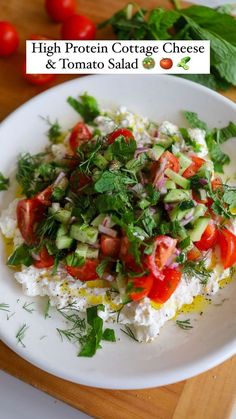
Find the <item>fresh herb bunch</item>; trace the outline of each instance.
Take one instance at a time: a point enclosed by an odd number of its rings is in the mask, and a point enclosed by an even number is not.
[[[203,6],[192,6],[184,9],[180,8],[180,5],[175,2],[176,10],[171,10],[160,8],[156,8],[148,11],[130,3],[122,9],[117,12],[110,18],[99,24],[100,29],[107,25],[111,25],[116,36],[121,40],[166,40],[170,39],[193,40],[211,40],[211,74],[207,75],[187,75],[181,76],[216,90],[227,90],[231,85],[236,86],[236,21],[233,16],[228,14],[228,9],[214,9]]]

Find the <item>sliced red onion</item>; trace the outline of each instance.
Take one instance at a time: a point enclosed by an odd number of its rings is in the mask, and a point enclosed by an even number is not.
[[[31,252],[31,254],[34,260],[39,261],[40,260],[40,256],[34,252]]]
[[[137,183],[137,184],[131,187],[131,190],[137,193],[138,194],[142,193],[144,189],[142,184],[141,183]]]
[[[176,248],[175,247],[174,253],[177,257],[180,253],[180,250]]]
[[[71,198],[67,197],[65,197],[65,200],[71,203],[73,203],[73,200]]]
[[[190,222],[191,222],[194,217],[193,215],[188,219],[184,219],[180,221],[181,226],[185,226],[186,225]]]
[[[111,282],[112,281],[114,280],[114,276],[110,274],[105,272],[103,275],[103,279],[104,279]]]
[[[91,247],[95,248],[96,249],[100,249],[100,245],[98,241],[94,243],[89,245]]]
[[[146,179],[141,171],[139,173],[141,184],[144,185],[147,183],[147,179]]]
[[[150,148],[148,147],[138,147],[135,152],[134,154],[134,158],[137,158],[138,156],[139,155],[146,152],[150,150]]]
[[[172,269],[175,269],[180,265],[176,262],[173,263],[168,266]]]
[[[115,224],[112,220],[112,218],[111,217],[107,215],[104,219],[102,223],[103,226],[108,228],[112,228]]]
[[[204,178],[200,178],[199,180],[200,184],[204,186],[208,184],[208,180]]]
[[[117,236],[117,231],[108,227],[103,226],[105,225],[100,224],[98,227],[99,232],[100,232],[114,238]]]
[[[54,182],[53,186],[56,187],[60,182],[66,175],[64,172],[60,172],[58,176]]]
[[[164,207],[166,211],[170,211],[175,208],[176,205],[174,204],[164,204]]]

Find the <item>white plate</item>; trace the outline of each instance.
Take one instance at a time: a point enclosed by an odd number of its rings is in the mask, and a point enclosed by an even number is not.
[[[152,344],[138,344],[121,333],[117,343],[103,343],[103,349],[98,351],[93,359],[77,358],[75,346],[66,342],[62,343],[56,331],[56,327],[62,327],[62,322],[54,311],[51,319],[45,320],[43,314],[44,299],[25,298],[19,285],[14,281],[12,273],[5,265],[5,251],[1,241],[0,248],[0,302],[8,303],[12,312],[17,313],[7,321],[5,312],[0,311],[0,337],[8,346],[28,361],[46,371],[63,378],[78,383],[93,386],[116,389],[133,389],[165,385],[185,379],[202,372],[222,362],[234,354],[236,350],[236,287],[234,282],[219,292],[218,300],[227,299],[223,304],[215,306],[214,303],[205,310],[202,316],[192,320],[194,328],[189,331],[182,331],[172,322],[163,328],[160,335]],[[50,116],[51,120],[58,119],[63,127],[71,127],[77,120],[77,115],[65,101],[69,95],[76,96],[85,91],[95,96],[102,106],[125,105],[131,110],[157,121],[167,119],[178,124],[184,124],[180,110],[193,110],[212,127],[225,125],[231,120],[236,120],[236,105],[218,94],[199,85],[171,76],[93,76],[77,79],[57,86],[39,95],[22,106],[5,120],[0,127],[1,148],[0,169],[4,174],[8,174],[13,170],[17,155],[21,152],[28,151],[32,153],[40,151],[46,143],[46,125],[39,116]],[[22,348],[17,342],[15,336],[18,329],[24,323],[30,326],[24,340],[26,347]],[[25,301],[35,301],[36,310],[31,315],[21,308]],[[1,207],[5,207],[10,197],[9,192],[1,194]],[[232,142],[226,146],[232,157],[236,157]],[[43,335],[47,336],[40,340]]]

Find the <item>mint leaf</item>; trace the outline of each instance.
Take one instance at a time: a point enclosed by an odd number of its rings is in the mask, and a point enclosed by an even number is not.
[[[191,128],[198,128],[207,131],[207,124],[199,119],[197,113],[188,111],[184,111],[183,113]]]
[[[223,198],[224,202],[228,204],[230,208],[235,208],[236,206],[236,190],[226,190],[224,193]]]
[[[219,173],[223,173],[223,167],[225,164],[229,164],[230,160],[229,156],[224,153],[221,149],[220,146],[215,139],[213,134],[209,133],[206,137],[206,141],[209,152],[209,153],[214,164],[214,169]]]
[[[130,138],[127,142],[123,136],[119,136],[110,147],[111,153],[112,151],[113,158],[118,160],[122,162],[126,162],[132,159],[133,159],[137,146],[136,141]]]
[[[97,101],[94,97],[90,96],[86,93],[84,93],[84,94],[80,96],[80,101],[72,97],[68,97],[67,101],[74,109],[76,111],[82,116],[85,122],[92,122],[100,113],[100,112]]]
[[[71,253],[73,254],[69,254],[66,258],[66,264],[69,266],[74,267],[78,267],[83,266],[85,262],[85,258],[75,253]]]
[[[108,328],[104,330],[102,337],[103,340],[112,342],[116,342],[116,340],[115,333],[113,329]]]
[[[0,191],[7,190],[9,186],[9,178],[4,177],[4,176],[0,171]]]
[[[136,181],[128,176],[124,175],[119,172],[115,172],[105,171],[94,185],[95,190],[100,193],[116,191],[120,191],[127,185],[136,183]]]
[[[217,140],[219,143],[223,143],[229,139],[235,137],[236,137],[236,124],[235,124],[232,122],[230,122],[225,128],[217,129],[216,130],[216,136]]]
[[[18,266],[22,264],[26,266],[28,266],[32,265],[33,261],[33,259],[31,255],[30,248],[25,244],[23,244],[16,248],[16,249],[12,255],[9,258],[7,262],[7,265],[10,266]]]
[[[175,22],[179,19],[179,14],[177,11],[173,10],[166,10],[161,8],[152,9],[149,15],[147,23],[148,23],[149,27],[150,36],[152,36],[152,39],[163,39],[168,40],[166,39],[171,39],[171,35],[168,30],[169,28],[173,26]]]

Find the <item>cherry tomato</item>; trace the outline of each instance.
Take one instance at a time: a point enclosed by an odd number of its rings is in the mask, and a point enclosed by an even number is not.
[[[164,267],[166,264],[168,260],[173,254],[175,250],[176,246],[177,240],[172,238],[168,236],[160,235],[155,238],[153,243],[154,245],[154,249],[152,254],[145,257],[145,264],[146,264],[149,270],[154,276],[158,278],[160,276],[160,272]]]
[[[24,78],[31,84],[39,86],[51,83],[56,77],[56,75],[54,74],[27,74],[26,71],[26,62],[24,61],[22,68]]]
[[[168,300],[176,289],[181,279],[181,273],[179,270],[170,268],[164,268],[162,272],[162,277],[154,279],[153,286],[148,296],[154,302],[162,304]]]
[[[160,60],[160,67],[167,70],[171,68],[172,68],[173,64],[173,63],[172,59],[168,58],[164,58]]]
[[[128,142],[130,140],[134,140],[134,138],[133,134],[129,129],[121,128],[114,131],[108,135],[108,144],[112,144],[119,136],[123,136],[126,142]]]
[[[222,188],[222,181],[220,177],[216,176],[211,182],[211,186],[213,191],[214,191],[219,188]]]
[[[18,33],[14,25],[13,25],[9,22],[4,21],[0,21],[0,57],[3,57],[8,56],[14,53],[15,53],[18,48],[19,44],[19,38]]]
[[[23,199],[18,202],[17,209],[17,224],[22,236],[27,244],[32,244],[37,241],[37,238],[35,232],[38,222],[42,220],[44,216],[45,208],[43,204],[39,202],[39,200],[35,198],[29,199]]]
[[[200,251],[197,247],[194,246],[191,250],[188,251],[187,255],[187,259],[190,260],[190,261],[199,259],[201,256],[202,255]]]
[[[162,163],[166,162],[165,169],[169,168],[174,171],[177,172],[179,172],[179,161],[177,157],[170,152],[169,151],[165,151],[162,155],[159,160],[160,163]]]
[[[75,15],[71,16],[64,21],[62,27],[61,31],[61,35],[62,39],[67,40],[91,40],[95,39],[96,31],[96,25],[87,17],[82,15],[74,14]]]
[[[231,232],[225,228],[218,232],[218,243],[220,247],[221,257],[222,262],[225,269],[232,267],[236,262],[236,236]]]
[[[201,167],[205,162],[205,160],[197,156],[191,156],[192,162],[188,168],[183,172],[182,176],[186,178],[189,178],[193,176],[198,172]]]
[[[51,19],[56,22],[63,22],[63,21],[76,13],[76,9],[77,5],[76,0],[46,0],[45,3],[45,7],[48,14]]]
[[[87,186],[91,183],[92,179],[87,175],[83,173],[78,169],[71,174],[70,181],[70,186],[71,190],[75,193],[79,193],[80,192]]]
[[[147,296],[150,292],[152,288],[155,278],[151,275],[147,275],[142,277],[130,278],[128,281],[127,288],[127,292],[129,296],[132,301],[138,301],[142,299]]]
[[[54,257],[49,254],[46,248],[47,247],[43,247],[40,251],[39,256],[40,259],[39,260],[35,260],[33,264],[36,268],[46,268],[51,267],[54,263]]]
[[[106,256],[114,257],[118,257],[120,251],[121,243],[121,239],[116,237],[114,238],[104,234],[102,235],[101,236],[101,250],[103,255]]]
[[[125,265],[126,267],[127,268],[137,273],[142,271],[142,267],[137,264],[133,255],[131,254],[130,249],[130,245],[127,236],[125,236],[121,238],[120,247],[119,257]]]
[[[51,205],[51,201],[50,201],[52,196],[53,190],[53,189],[52,185],[49,185],[48,187],[36,195],[36,197],[35,197],[40,203],[46,205],[44,206],[49,206]]]
[[[80,122],[74,126],[69,138],[69,144],[73,152],[76,153],[78,147],[83,143],[89,141],[92,137],[92,135],[88,128],[84,123]]]
[[[194,243],[197,248],[202,251],[205,251],[211,249],[216,243],[218,234],[217,231],[215,224],[212,222],[210,222],[202,235],[200,240]]]
[[[86,259],[85,264],[80,267],[74,267],[66,265],[65,268],[70,275],[79,280],[84,281],[94,280],[98,278],[98,273],[97,275],[96,269],[99,263],[100,262],[96,259]]]

